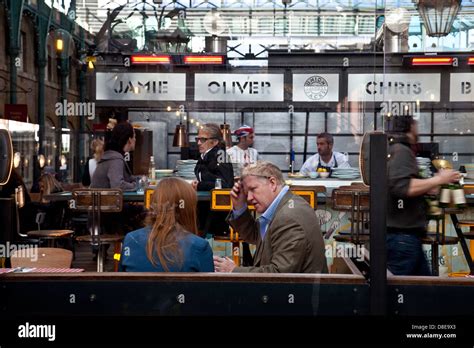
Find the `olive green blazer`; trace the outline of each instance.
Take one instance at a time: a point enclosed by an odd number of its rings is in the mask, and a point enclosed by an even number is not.
[[[260,234],[258,221],[254,219],[248,209],[234,221],[232,211],[228,217],[227,221],[239,234],[246,242],[257,245],[252,267],[236,267],[233,272],[287,273],[327,273],[328,271],[325,255],[325,248],[318,220],[313,209],[303,198],[299,197],[288,191],[277,206],[274,216],[268,227],[263,242]]]

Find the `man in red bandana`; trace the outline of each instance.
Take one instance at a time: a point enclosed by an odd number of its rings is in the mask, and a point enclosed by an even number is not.
[[[238,139],[238,144],[228,149],[227,152],[230,158],[232,163],[238,163],[242,167],[249,164],[256,163],[258,158],[258,154],[257,150],[251,147],[254,142],[255,134],[253,128],[246,125],[243,125],[234,132]]]

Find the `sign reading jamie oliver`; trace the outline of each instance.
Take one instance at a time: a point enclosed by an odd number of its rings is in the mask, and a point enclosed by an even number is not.
[[[339,101],[339,74],[321,74],[315,73],[313,74],[293,74],[293,101],[310,102],[328,102]]]
[[[280,101],[284,101],[283,87],[284,81],[283,74],[195,74],[195,101],[252,101],[257,102]]]
[[[474,73],[450,73],[450,102],[474,102]]]
[[[365,101],[369,102],[373,101],[377,102],[382,101],[406,101],[437,102],[440,100],[440,74],[349,74],[348,85],[348,101]]]
[[[175,101],[185,101],[186,74],[176,73],[96,73],[96,100],[149,100],[154,101],[158,100]]]

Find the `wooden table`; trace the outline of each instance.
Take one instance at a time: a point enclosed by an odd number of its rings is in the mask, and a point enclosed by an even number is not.
[[[84,272],[84,269],[78,268],[46,268],[40,267],[42,268],[35,267],[37,268],[23,267],[18,267],[14,268],[0,268],[0,274],[17,273],[23,274],[28,273],[77,273]]]

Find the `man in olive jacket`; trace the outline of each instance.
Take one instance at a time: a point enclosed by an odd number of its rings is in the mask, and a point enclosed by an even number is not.
[[[267,273],[327,273],[324,243],[317,218],[311,206],[303,199],[291,193],[288,186],[285,186],[282,174],[278,167],[269,162],[261,161],[244,168],[241,181],[234,184],[231,194],[233,209],[228,218],[230,224],[246,242],[256,244],[253,266],[249,267],[238,267],[228,258],[214,257],[215,272],[244,272]],[[255,209],[261,215],[256,221],[252,216],[247,207],[247,203],[253,205]]]

